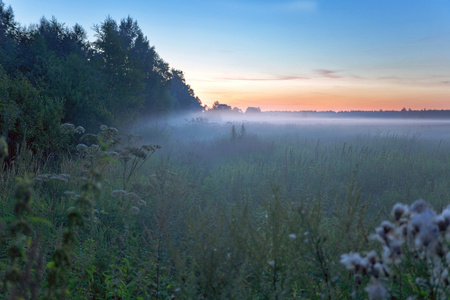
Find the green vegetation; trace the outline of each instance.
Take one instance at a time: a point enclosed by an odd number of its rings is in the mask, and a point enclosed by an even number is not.
[[[347,123],[345,118],[322,124],[318,121],[308,121],[306,111],[301,122],[281,125],[252,122],[210,122],[206,117],[220,119],[223,112],[233,117],[244,118],[241,110],[216,102],[208,114],[172,123],[149,123],[150,117],[180,111],[197,111],[203,108],[180,70],[171,70],[150,45],[135,21],[128,17],[119,23],[109,18],[95,28],[96,40],[90,44],[83,29],[77,25],[70,29],[52,19],[27,28],[20,27],[14,20],[12,9],[6,8],[0,0],[0,294],[2,299],[342,299],[356,298],[383,299],[390,296],[400,299],[440,299],[449,297],[449,205],[450,148],[446,121],[398,123]],[[400,114],[411,117],[431,115],[443,118],[449,111],[411,112],[404,110]],[[271,116],[253,106],[245,117],[256,118]],[[350,112],[350,116],[360,116],[360,112]]]
[[[12,164],[6,165],[1,174],[1,263],[1,291],[10,298],[83,299],[95,298],[152,299],[184,298],[241,299],[343,299],[392,295],[402,300],[411,295],[426,299],[448,297],[447,242],[448,188],[450,145],[443,140],[422,138],[404,132],[403,128],[392,125],[393,133],[381,130],[372,134],[360,128],[322,125],[218,124],[194,120],[177,127],[153,124],[135,129],[142,137],[121,134],[114,128],[102,125],[97,134],[84,133],[81,127],[63,123],[58,134],[67,138],[66,150],[53,160],[23,148]],[[202,130],[216,132],[213,138],[201,141],[188,136]],[[411,237],[400,243],[398,235],[402,228],[419,228],[420,234],[410,231]],[[429,202],[402,206],[396,203],[411,203],[422,197]],[[417,241],[426,240],[427,232],[432,234],[425,247]],[[398,214],[399,206],[410,213]],[[161,146],[147,144],[156,139]],[[394,215],[389,211],[395,204]]]
[[[192,89],[185,81],[183,72],[179,70],[171,70],[168,63],[160,57],[134,20],[129,17],[117,22],[109,17],[99,25],[95,26],[95,42],[88,42],[86,31],[79,25],[68,28],[54,18],[50,20],[42,18],[38,24],[25,28],[15,21],[12,7],[6,8],[4,3],[0,0],[0,134],[7,138],[12,157],[18,152],[17,145],[25,141],[30,149],[48,152],[62,149],[66,141],[58,141],[57,136],[60,124],[66,122],[81,124],[90,131],[105,123],[117,126],[122,126],[141,117],[178,111],[199,111],[203,109],[201,102]]]

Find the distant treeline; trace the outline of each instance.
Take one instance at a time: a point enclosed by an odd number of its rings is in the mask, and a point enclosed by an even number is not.
[[[11,146],[24,141],[34,148],[52,148],[60,137],[58,132],[61,122],[69,122],[87,127],[88,131],[104,124],[117,126],[146,115],[189,110],[199,111],[203,109],[200,99],[196,97],[193,90],[186,82],[182,71],[173,69],[160,57],[141,30],[136,21],[129,17],[117,22],[109,17],[102,23],[94,27],[96,41],[90,42],[85,31],[78,23],[70,29],[55,19],[49,20],[42,18],[39,23],[25,28],[15,21],[12,8],[8,7],[0,0],[0,135],[6,136]]]
[[[309,117],[344,118],[385,118],[408,119],[450,119],[450,110],[410,110],[403,109],[399,111],[391,110],[367,111],[337,111],[339,112],[331,111],[297,111],[293,112],[287,111],[275,111],[265,112],[266,114],[277,115],[289,115],[293,117]]]

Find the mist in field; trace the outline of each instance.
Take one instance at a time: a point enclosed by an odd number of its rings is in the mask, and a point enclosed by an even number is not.
[[[378,137],[382,136],[413,139],[445,141],[450,139],[450,119],[410,119],[388,118],[305,117],[284,113],[236,114],[224,114],[203,112],[192,114],[180,114],[167,117],[151,118],[137,123],[130,129],[150,141],[163,143],[176,139],[184,141],[205,141],[223,138],[230,135],[233,127],[237,132],[244,126],[246,135],[264,138],[278,138],[283,137],[293,139],[315,139],[324,141],[343,140],[360,136],[371,137]]]

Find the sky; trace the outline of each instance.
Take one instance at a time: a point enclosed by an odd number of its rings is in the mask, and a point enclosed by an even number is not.
[[[205,105],[211,106],[216,101],[245,110],[248,106],[269,110],[399,110],[403,108],[420,109],[450,109],[450,0],[215,0],[131,0],[127,1],[109,0],[69,0],[3,0],[6,6],[12,5],[16,20],[23,26],[37,23],[44,16],[48,19],[55,18],[70,28],[77,23],[86,29],[91,40],[95,39],[93,25],[100,24],[109,16],[118,21],[129,16],[136,20],[139,26],[161,57],[172,67],[183,71],[188,82]]]

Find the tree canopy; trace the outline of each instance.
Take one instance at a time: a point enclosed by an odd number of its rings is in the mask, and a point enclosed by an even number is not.
[[[57,130],[60,123],[69,122],[93,129],[104,123],[119,126],[137,118],[149,115],[188,110],[202,110],[203,106],[191,87],[187,84],[182,71],[169,68],[169,64],[160,57],[139,27],[137,22],[129,16],[118,22],[109,17],[95,27],[95,41],[89,42],[86,31],[78,24],[70,28],[59,22],[54,17],[50,20],[43,17],[38,23],[25,28],[15,21],[13,9],[7,6],[0,0],[0,134],[7,136],[9,146],[16,144],[24,139],[32,147],[45,149],[56,145],[47,141]]]

